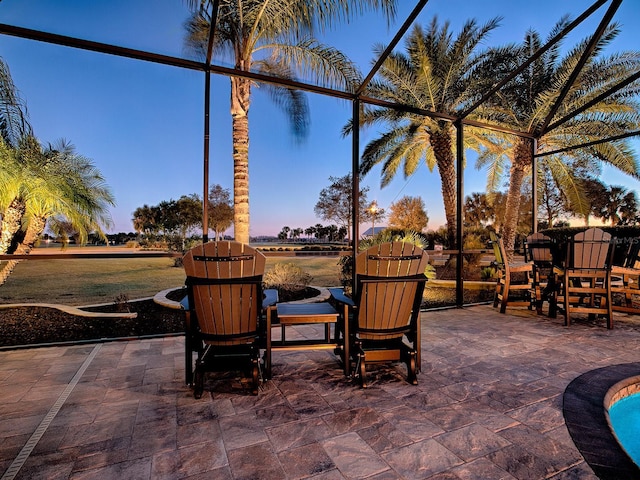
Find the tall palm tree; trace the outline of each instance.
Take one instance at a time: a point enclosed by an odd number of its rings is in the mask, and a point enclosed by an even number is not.
[[[483,58],[483,52],[478,49],[479,45],[499,24],[500,19],[496,18],[479,27],[474,19],[467,21],[455,39],[446,21],[441,27],[435,16],[426,29],[416,24],[406,41],[406,53],[394,52],[387,58],[379,72],[379,79],[371,83],[367,93],[371,96],[396,103],[408,105],[443,114],[454,115],[470,105],[477,98]],[[454,244],[456,225],[456,193],[455,132],[451,122],[437,118],[385,108],[366,108],[361,118],[361,124],[367,125],[382,123],[391,127],[365,147],[361,161],[361,172],[366,175],[376,164],[382,164],[382,187],[387,186],[402,164],[405,177],[412,175],[423,161],[431,171],[437,167],[440,176],[447,226],[447,234],[450,246]],[[465,137],[465,147],[475,148],[485,139],[478,135],[479,130],[469,128]],[[382,45],[374,48],[378,55],[385,49]],[[344,132],[349,131],[352,126],[348,125]]]
[[[0,229],[0,253],[7,252],[14,234],[21,228],[21,221],[25,211],[24,203],[16,196],[17,187],[19,183],[18,179],[21,174],[21,170],[18,163],[15,158],[16,154],[15,150],[5,143],[4,139],[0,137],[0,214],[1,218]]]
[[[114,204],[114,200],[102,177],[90,160],[78,155],[70,144],[61,141],[56,147],[50,145],[43,149],[33,134],[27,119],[25,103],[19,97],[6,65],[0,58],[0,253],[29,254],[48,222],[68,222],[78,231],[82,242],[86,241],[89,233],[95,231],[104,236],[102,228],[111,224],[108,207]],[[0,264],[0,286],[4,283],[18,262],[12,260]]]
[[[158,215],[158,208],[155,206],[150,206],[145,203],[142,207],[138,207],[132,214],[132,220],[135,231],[140,234],[150,236],[158,231],[157,219]]]
[[[2,221],[0,228],[0,253],[6,253],[13,236],[21,227],[21,220],[25,211],[25,205],[16,194],[17,187],[20,183],[17,179],[23,175],[18,160],[18,151],[26,146],[25,139],[32,137],[32,130],[28,120],[26,106],[13,82],[8,66],[0,59],[0,214]]]
[[[562,58],[560,41],[544,53],[500,92],[487,115],[499,123],[531,134],[538,139],[538,153],[553,151],[573,145],[578,145],[637,130],[640,123],[640,110],[636,95],[640,92],[637,81],[600,101],[576,116],[548,132],[543,132],[545,120],[589,44],[587,39],[579,43]],[[574,167],[588,164],[597,169],[606,163],[635,178],[640,178],[640,171],[635,153],[626,140],[617,140],[541,158],[539,175],[546,169],[562,189],[575,211],[586,212],[589,208],[582,190],[580,178],[574,174]],[[575,82],[570,87],[553,120],[563,118],[640,70],[640,52],[626,52],[602,57],[602,51],[619,33],[618,25],[612,24],[598,42]],[[523,179],[531,172],[532,158],[532,139],[519,137],[508,144],[501,142],[501,153],[491,152],[481,157],[481,163],[492,165],[491,172],[503,172],[510,161],[509,182],[505,218],[502,233],[506,249],[511,252],[514,244]],[[499,77],[501,71],[509,72],[526,60],[543,45],[539,34],[532,30],[527,32],[523,43],[496,49],[494,70]],[[563,30],[570,22],[565,16],[558,22],[549,35],[548,41]],[[503,178],[496,174],[487,186],[493,190]]]
[[[29,254],[48,223],[53,226],[59,223],[68,223],[78,232],[80,243],[86,243],[89,233],[96,232],[104,238],[103,228],[112,224],[108,208],[116,203],[102,176],[89,159],[77,154],[71,144],[61,141],[56,146],[50,145],[41,149],[35,138],[31,137],[27,142],[28,148],[23,148],[17,164],[18,173],[10,183],[14,197],[8,204],[4,203],[0,206],[2,213],[2,253]],[[6,229],[5,214],[12,218],[15,205],[21,205],[20,227],[9,236]],[[11,260],[2,265],[0,269],[0,285],[2,285],[13,271],[17,261]]]
[[[466,197],[464,209],[465,213],[464,222],[465,227],[478,229],[482,228],[493,220],[494,212],[488,197],[485,193],[474,192]]]
[[[612,226],[616,225],[625,224],[629,221],[636,218],[638,206],[638,202],[634,191],[629,191],[625,188],[621,186],[610,186],[607,192],[607,202],[603,205],[600,213],[602,220],[610,220]]]
[[[335,49],[319,43],[313,36],[315,28],[324,29],[330,27],[335,21],[349,18],[366,10],[380,10],[390,18],[395,14],[396,0],[248,0],[240,2],[236,0],[220,0],[215,27],[214,52],[229,55],[236,69],[261,73],[285,79],[295,79],[297,75],[314,77],[326,86],[352,90],[361,78],[357,69],[344,55]],[[249,243],[249,126],[248,117],[253,81],[246,78],[230,76],[233,156],[234,164],[234,232],[236,241]],[[282,86],[268,84],[260,86],[270,93],[276,104],[285,110],[291,121],[294,134],[301,138],[306,132],[308,125],[308,106],[301,92]],[[187,26],[187,45],[203,56],[207,50],[213,0],[187,0],[194,12]]]

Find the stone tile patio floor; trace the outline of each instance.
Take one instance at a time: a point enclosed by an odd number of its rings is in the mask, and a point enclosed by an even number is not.
[[[379,367],[370,373],[370,387],[364,390],[344,377],[332,351],[274,352],[274,378],[262,386],[259,396],[251,396],[238,375],[218,374],[209,377],[203,399],[195,400],[189,387],[184,384],[183,337],[5,351],[0,353],[0,471],[8,478],[85,479],[325,479],[436,479],[440,480],[503,479],[597,479],[570,438],[562,412],[563,393],[568,384],[579,375],[599,367],[640,361],[640,322],[630,316],[617,314],[615,330],[604,329],[604,321],[579,320],[567,329],[561,320],[538,316],[526,309],[510,308],[505,316],[486,305],[422,313],[423,364],[417,387],[405,383],[405,365]],[[299,327],[297,335],[309,334],[305,327]]]

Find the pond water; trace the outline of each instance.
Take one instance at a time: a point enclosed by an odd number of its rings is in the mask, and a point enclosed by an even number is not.
[[[640,466],[640,392],[632,395],[625,397],[614,403],[609,409],[609,417],[612,428],[616,435],[620,444],[632,459],[636,465]]]

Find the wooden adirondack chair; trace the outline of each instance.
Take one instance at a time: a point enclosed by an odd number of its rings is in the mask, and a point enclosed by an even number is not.
[[[622,298],[621,304],[614,303],[612,307],[614,311],[636,314],[640,313],[640,238],[633,238],[626,253],[623,265],[612,265],[612,276],[616,277],[616,281],[612,282],[611,289],[612,293],[621,294]]]
[[[185,351],[186,357],[187,379],[189,379],[192,366],[192,351],[198,353],[195,370],[194,397],[201,398],[204,387],[204,375],[207,370],[238,370],[238,361],[242,360],[250,372],[252,383],[252,393],[257,395],[260,379],[260,346],[263,336],[260,330],[259,319],[263,310],[262,276],[265,268],[265,256],[249,246],[236,242],[220,241],[197,246],[187,252],[183,258],[188,296]]]
[[[553,272],[552,242],[551,238],[539,232],[537,232],[528,236],[526,240],[525,259],[532,264],[532,299],[535,304],[537,313],[542,315],[542,306],[545,299],[548,300],[551,294],[549,283],[549,279],[552,278]]]
[[[554,272],[556,279],[556,287],[550,308],[550,316],[555,317],[558,310],[563,313],[566,327],[570,325],[572,313],[587,313],[593,316],[598,315],[604,315],[609,329],[613,328],[613,320],[611,296],[611,264],[613,253],[611,235],[598,228],[591,228],[577,235],[567,244],[567,252],[564,267],[554,266]]]
[[[494,231],[490,231],[490,237],[493,248],[498,277],[494,298],[493,307],[497,307],[500,303],[500,313],[505,313],[508,305],[517,306],[528,306],[531,310],[533,301],[532,296],[532,287],[533,265],[531,262],[519,263],[512,263],[508,262],[505,249],[502,238],[498,237]],[[524,298],[514,299],[513,292],[520,292],[524,294]]]
[[[404,361],[407,365],[408,381],[413,384],[417,384],[417,374],[420,369],[420,307],[426,279],[424,273],[428,260],[428,254],[420,248],[409,243],[389,242],[371,247],[357,255],[355,264],[356,286],[355,298],[351,299],[332,289],[333,300],[344,306],[343,322],[351,319],[348,342],[355,367],[355,374],[360,380],[362,387],[366,387],[366,367],[368,363]]]

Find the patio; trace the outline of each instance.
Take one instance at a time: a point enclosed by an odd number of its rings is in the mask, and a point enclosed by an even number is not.
[[[572,441],[563,417],[563,394],[572,379],[598,368],[640,360],[640,323],[635,317],[616,313],[616,329],[608,331],[600,321],[596,325],[579,320],[567,329],[560,318],[550,319],[524,309],[509,308],[503,316],[487,305],[422,313],[423,357],[418,387],[406,384],[404,366],[382,367],[371,373],[371,386],[365,391],[345,379],[331,351],[274,352],[274,379],[263,386],[258,397],[251,396],[235,378],[210,378],[203,398],[197,401],[184,383],[183,338],[178,337],[0,352],[0,469],[6,478],[89,478],[342,479],[364,478],[375,479],[596,479],[592,471]]]

